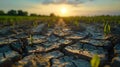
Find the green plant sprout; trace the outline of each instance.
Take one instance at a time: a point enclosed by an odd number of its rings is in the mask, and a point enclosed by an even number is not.
[[[33,21],[33,26],[36,27],[37,27],[38,23],[35,21],[34,23]]]
[[[105,35],[108,35],[111,31],[111,27],[108,23],[104,23],[104,31]]]
[[[10,27],[14,28],[15,27],[15,23],[13,19],[10,19],[10,23],[13,25]]]
[[[98,55],[96,54],[92,57],[91,62],[91,67],[99,67],[100,61],[100,59]]]
[[[49,29],[50,25],[50,24],[48,23],[47,25]]]
[[[75,26],[79,26],[79,22],[77,21],[74,22]]]
[[[31,34],[30,37],[30,45],[33,46],[33,38]]]
[[[118,24],[120,24],[120,21],[118,21]]]

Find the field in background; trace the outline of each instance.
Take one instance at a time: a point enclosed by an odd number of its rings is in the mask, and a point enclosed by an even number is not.
[[[3,24],[9,23],[7,24],[12,23],[19,23],[29,21],[34,22],[34,21],[49,22],[55,22],[59,20],[61,18],[63,18],[65,22],[72,23],[77,21],[78,22],[93,23],[103,23],[107,22],[111,23],[120,24],[120,16],[94,16],[88,17],[84,16],[78,17],[53,17],[47,16],[43,17],[37,16],[0,16],[0,23]]]

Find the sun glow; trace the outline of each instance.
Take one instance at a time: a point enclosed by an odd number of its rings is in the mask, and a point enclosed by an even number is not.
[[[67,9],[64,7],[65,8],[61,8],[61,13],[63,14],[67,13]]]
[[[60,8],[60,16],[68,16],[68,8],[67,7],[64,7]]]

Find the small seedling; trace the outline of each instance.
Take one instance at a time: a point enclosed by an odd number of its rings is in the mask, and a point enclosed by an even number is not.
[[[75,26],[79,26],[79,22],[77,21],[74,22]]]
[[[36,27],[37,27],[38,23],[39,22],[33,22],[33,26]]]
[[[50,23],[47,24],[48,28],[52,25]]]
[[[100,61],[100,59],[98,55],[96,53],[91,60],[91,67],[99,67]]]
[[[105,35],[108,35],[111,31],[111,26],[107,23],[105,23],[104,26],[104,31]]]
[[[30,45],[33,46],[33,38],[31,34],[30,37]]]
[[[10,22],[12,26],[10,27],[14,28],[15,27],[15,23],[13,19],[10,19]]]

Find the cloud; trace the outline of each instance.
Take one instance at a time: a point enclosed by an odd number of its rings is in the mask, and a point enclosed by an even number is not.
[[[88,2],[89,1],[94,1],[92,0],[41,0],[41,2],[40,0],[41,4],[67,4],[76,5]]]

